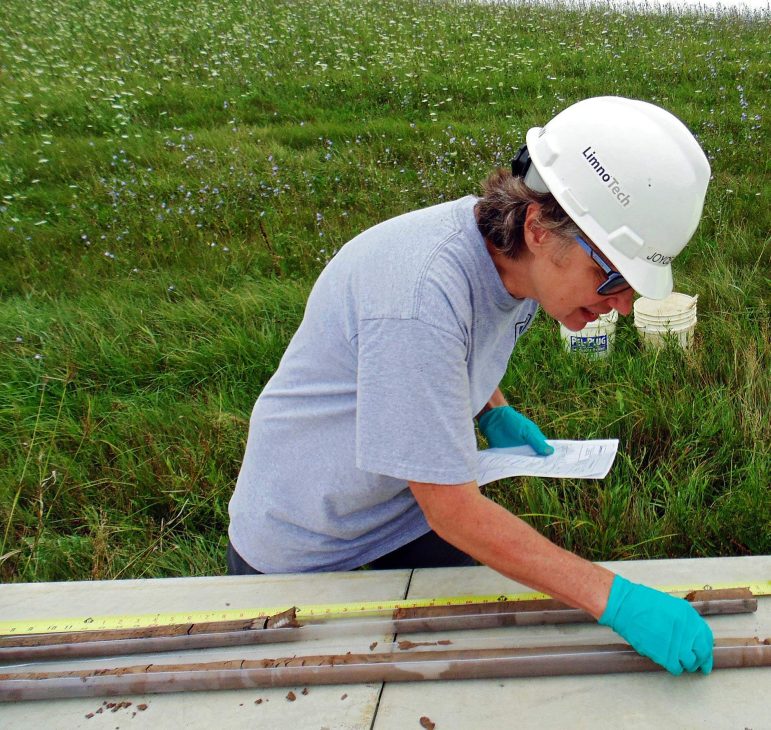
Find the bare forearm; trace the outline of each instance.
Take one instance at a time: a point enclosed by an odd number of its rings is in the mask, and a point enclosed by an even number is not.
[[[496,388],[490,398],[477,416],[478,417],[490,409],[507,405],[507,402],[500,389],[501,388]]]
[[[598,619],[605,608],[613,577],[611,572],[555,545],[522,520],[485,497],[481,497],[487,504],[478,511],[484,519],[475,525],[475,532],[471,533],[468,526],[462,524],[450,531],[456,533],[444,537],[483,563],[509,577],[586,611]]]
[[[500,389],[501,388],[496,388],[492,395],[488,401],[488,405],[491,407],[496,407],[500,406],[507,405],[507,402]]]
[[[502,574],[588,612],[598,619],[604,610],[614,574],[603,568],[557,546],[510,512],[480,494],[475,484],[471,490],[461,485],[445,486],[435,489],[465,490],[460,500],[453,494],[452,510],[432,509],[426,513],[432,528],[446,540]]]

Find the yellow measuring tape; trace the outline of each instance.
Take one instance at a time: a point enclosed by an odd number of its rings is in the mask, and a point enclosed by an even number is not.
[[[88,616],[71,618],[0,621],[0,635],[21,635],[138,628],[198,623],[244,620],[273,615],[292,608],[294,604],[285,604],[274,607],[234,609],[129,615]],[[384,615],[397,609],[439,606],[452,606],[481,603],[508,602],[551,598],[547,594],[535,592],[513,594],[471,595],[417,599],[302,605],[297,607],[297,617],[301,620],[337,619]],[[659,590],[681,596],[695,590],[739,588],[749,588],[754,596],[771,595],[771,579],[770,581],[709,584],[697,583],[673,586],[657,586]]]

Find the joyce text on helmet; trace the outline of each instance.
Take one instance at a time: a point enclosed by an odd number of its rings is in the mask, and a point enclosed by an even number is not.
[[[662,266],[668,266],[674,258],[674,256],[667,255],[655,252],[645,257],[647,260],[655,264],[658,264]]]
[[[624,192],[620,185],[619,180],[609,173],[606,170],[590,146],[583,150],[582,154],[600,178],[607,186],[611,193],[615,196],[619,203],[625,207],[629,206],[630,198],[628,193]]]

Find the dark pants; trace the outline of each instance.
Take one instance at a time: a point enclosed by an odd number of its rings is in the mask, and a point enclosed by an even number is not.
[[[477,564],[473,558],[444,540],[434,532],[430,531],[417,539],[371,562],[366,567],[377,570],[392,569],[473,566]],[[261,574],[245,561],[228,541],[227,554],[228,575],[238,575]]]

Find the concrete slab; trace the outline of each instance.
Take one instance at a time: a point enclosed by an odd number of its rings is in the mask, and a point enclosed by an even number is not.
[[[327,573],[243,576],[232,576],[131,580],[9,584],[0,586],[0,616],[4,621],[19,618],[61,618],[73,609],[78,616],[85,613],[118,615],[188,610],[205,611],[229,608],[272,606],[287,603],[294,605],[342,601],[372,595],[372,600],[394,598],[394,590],[398,598],[409,579],[410,570],[398,571]]]
[[[420,726],[420,717],[427,717],[441,730],[508,727],[548,729],[581,728],[601,729],[732,728],[759,730],[771,727],[767,696],[771,683],[771,668],[715,671],[708,678],[699,674],[675,678],[663,673],[472,681],[389,684],[384,687],[373,730],[394,730]],[[771,576],[771,556],[712,559],[609,562],[604,565],[632,580],[653,585],[671,585],[694,582],[709,584],[739,581],[768,580]],[[448,595],[514,593],[528,589],[486,568],[461,568],[414,571],[408,598]],[[557,627],[513,628],[485,631],[484,645],[511,646],[544,643],[602,642],[617,636],[605,628],[593,624]],[[716,636],[771,636],[771,596],[760,600],[757,614],[708,618]],[[471,631],[452,634],[453,648],[464,648],[472,639]],[[435,633],[409,636],[413,642],[440,638]],[[478,633],[474,645],[480,645]]]
[[[324,687],[292,688],[295,700],[286,699],[291,688],[62,700],[0,704],[0,728],[26,730],[31,727],[64,729],[169,728],[284,728],[358,730],[371,727],[381,688],[380,683]],[[213,609],[344,602],[351,600],[390,600],[404,597],[411,571],[361,572],[301,575],[225,577],[39,584],[13,584],[0,587],[0,619],[32,618],[55,618],[89,615],[117,615]],[[290,644],[123,657],[89,661],[88,666],[125,666],[147,662],[208,661],[237,657],[252,658],[290,656],[296,653],[325,653],[366,652],[371,642],[391,643],[392,634],[339,637],[294,645]],[[50,670],[84,667],[85,663],[70,660],[45,663]],[[107,708],[105,702],[131,701],[129,707]]]
[[[0,704],[0,728],[174,728],[247,727],[379,730],[420,728],[420,717],[428,717],[441,730],[515,725],[519,728],[651,728],[771,728],[764,689],[771,686],[771,670],[750,669],[676,678],[662,674],[391,684],[377,684],[322,687],[294,687],[295,700],[287,699],[289,689],[228,691]],[[60,618],[70,616],[167,612],[403,598],[409,586],[409,598],[447,595],[513,593],[527,589],[484,567],[431,570],[352,573],[14,585],[0,586],[0,620],[20,618]],[[771,578],[771,557],[605,563],[608,567],[634,580],[651,584],[750,582]],[[378,641],[377,652],[393,649],[392,636],[351,635],[293,644],[142,656],[142,661],[206,661],[237,656],[249,658],[368,650],[371,642]],[[615,634],[597,625],[513,628],[479,632],[453,632],[452,647],[495,646],[615,640]],[[760,600],[759,614],[709,619],[716,636],[771,636],[771,597]],[[100,660],[103,666],[139,664],[136,655]],[[132,703],[113,712],[102,703],[125,699]],[[412,635],[411,641],[436,641],[438,634]],[[73,661],[48,663],[49,668],[79,666]]]

